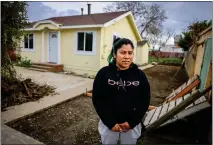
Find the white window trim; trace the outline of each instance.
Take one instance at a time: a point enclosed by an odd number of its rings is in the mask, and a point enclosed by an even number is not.
[[[25,48],[25,41],[23,36],[23,47],[22,51],[25,52],[36,52],[36,48],[35,43],[36,45],[36,40],[35,33],[28,33],[28,46],[29,44],[29,35],[32,34],[33,34],[33,49]]]
[[[96,31],[76,31],[75,36],[75,45],[74,54],[77,55],[96,55]],[[78,48],[78,33],[79,33],[83,32],[85,33],[88,32],[92,32],[93,34],[92,51],[79,51]],[[84,49],[85,47],[85,42],[84,44]],[[86,37],[86,35],[83,36]]]

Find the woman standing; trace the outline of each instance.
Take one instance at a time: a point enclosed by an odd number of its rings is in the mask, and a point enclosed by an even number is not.
[[[103,144],[116,144],[120,136],[121,144],[136,144],[137,140],[141,134],[141,121],[147,110],[150,102],[150,87],[147,79],[144,73],[133,63],[134,49],[133,43],[129,39],[123,38],[117,38],[113,43],[112,50],[108,58],[109,66],[104,67],[98,72],[94,81],[93,88],[92,96],[93,104],[100,119],[98,128],[101,138]]]

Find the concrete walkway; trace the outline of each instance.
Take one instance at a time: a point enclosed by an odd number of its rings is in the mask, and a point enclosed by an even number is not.
[[[141,67],[138,67],[142,70],[143,70],[153,67],[155,65],[149,64]]]
[[[1,124],[1,144],[28,144],[26,145],[33,144],[44,144],[24,134],[9,127],[3,124]]]

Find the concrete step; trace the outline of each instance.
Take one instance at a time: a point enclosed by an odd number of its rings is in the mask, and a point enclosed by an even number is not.
[[[43,72],[47,72],[49,71],[45,69],[33,68],[27,68],[30,70]]]
[[[47,66],[52,67],[63,67],[63,65],[62,64],[48,63],[33,63],[33,65]]]
[[[63,65],[61,64],[47,63],[33,63],[32,66],[32,68],[45,69],[52,72],[62,72],[63,70]]]
[[[54,67],[49,66],[45,66],[37,65],[34,64],[30,67],[32,68],[36,68],[41,69],[50,70]]]

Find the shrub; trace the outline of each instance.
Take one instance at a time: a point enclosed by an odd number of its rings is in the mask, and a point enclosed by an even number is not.
[[[31,67],[32,63],[32,61],[26,57],[21,57],[20,61],[18,61],[17,66],[26,67]]]

